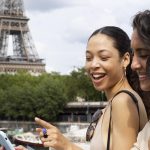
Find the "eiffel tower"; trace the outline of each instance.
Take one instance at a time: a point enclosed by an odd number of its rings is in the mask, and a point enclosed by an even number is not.
[[[20,70],[24,70],[29,72],[32,74],[40,74],[45,71],[45,64],[43,63],[43,59],[40,59],[36,50],[30,34],[30,31],[28,25],[29,17],[28,19],[25,15],[23,0],[0,0],[0,73],[15,73],[19,71]],[[12,55],[8,55],[8,49],[10,42],[10,38],[12,41],[12,49],[13,53]]]

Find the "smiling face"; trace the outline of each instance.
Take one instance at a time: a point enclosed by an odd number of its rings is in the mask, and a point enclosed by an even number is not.
[[[119,51],[114,47],[114,40],[108,36],[104,34],[100,34],[95,35],[89,39],[88,44],[87,42],[86,58],[86,62],[85,67],[92,81],[95,88],[100,91],[103,90],[105,91],[113,87],[122,77],[124,73],[123,72],[123,68],[122,61],[119,55]]]
[[[133,48],[134,52],[133,60],[132,62],[132,66],[131,64],[132,69],[136,71],[139,77],[140,85],[142,90],[147,91],[149,91],[150,89],[150,79],[147,74],[146,71],[146,64],[147,60],[150,55],[150,45],[149,47],[144,44],[139,37],[138,33],[137,33],[136,29],[134,29],[131,39],[131,47]]]

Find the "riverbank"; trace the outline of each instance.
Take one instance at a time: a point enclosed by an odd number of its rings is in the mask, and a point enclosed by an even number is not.
[[[66,122],[54,122],[56,123],[51,123],[57,126],[61,131],[63,133],[67,136],[69,137],[72,142],[77,142],[76,144],[81,146],[84,150],[88,150],[89,146],[89,143],[86,143],[85,139],[86,129],[88,127],[89,123],[85,123],[73,122],[72,123]],[[17,145],[20,143],[14,143],[13,139],[12,137],[16,134],[20,132],[35,132],[35,128],[39,126],[34,122],[18,121],[0,121],[0,127],[3,128],[7,128],[8,130],[8,132],[7,132],[11,141],[15,144]],[[40,147],[32,147],[36,150],[48,150],[48,148]],[[71,140],[73,139],[74,141]],[[27,146],[26,144],[25,146]]]

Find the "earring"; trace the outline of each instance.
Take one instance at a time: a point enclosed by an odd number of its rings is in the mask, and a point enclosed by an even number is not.
[[[124,67],[124,74],[126,77],[126,67]]]

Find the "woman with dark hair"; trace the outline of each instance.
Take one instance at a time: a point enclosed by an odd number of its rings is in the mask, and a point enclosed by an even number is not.
[[[87,131],[86,139],[91,141],[90,150],[107,150],[111,149],[116,150],[129,150],[133,145],[136,140],[138,132],[142,129],[147,121],[147,117],[145,108],[143,103],[140,97],[135,90],[137,89],[131,80],[133,76],[130,66],[131,58],[130,40],[126,33],[121,29],[117,27],[111,26],[107,26],[97,30],[92,34],[88,40],[87,44],[86,53],[86,60],[85,67],[92,81],[95,88],[99,91],[104,91],[109,104],[102,110],[101,117],[99,115],[101,111],[96,112],[93,117],[90,125]],[[45,121],[38,118],[35,118],[36,123],[45,128],[37,128],[37,131],[41,137],[42,142],[45,147],[51,147],[57,150],[81,150],[81,148],[71,142],[63,136],[57,128]],[[135,82],[138,83],[138,80]]]
[[[145,10],[145,11],[137,13],[134,17],[132,25],[133,27],[133,31],[131,39],[131,46],[134,51],[134,54],[132,64],[132,69],[136,71],[138,75],[140,83],[141,89],[146,92],[143,95],[143,102],[145,103],[145,107],[147,108],[148,117],[150,118],[150,10]],[[149,120],[142,131],[139,134],[137,139],[137,143],[134,144],[134,148],[131,149],[134,150],[150,150],[150,120]]]

